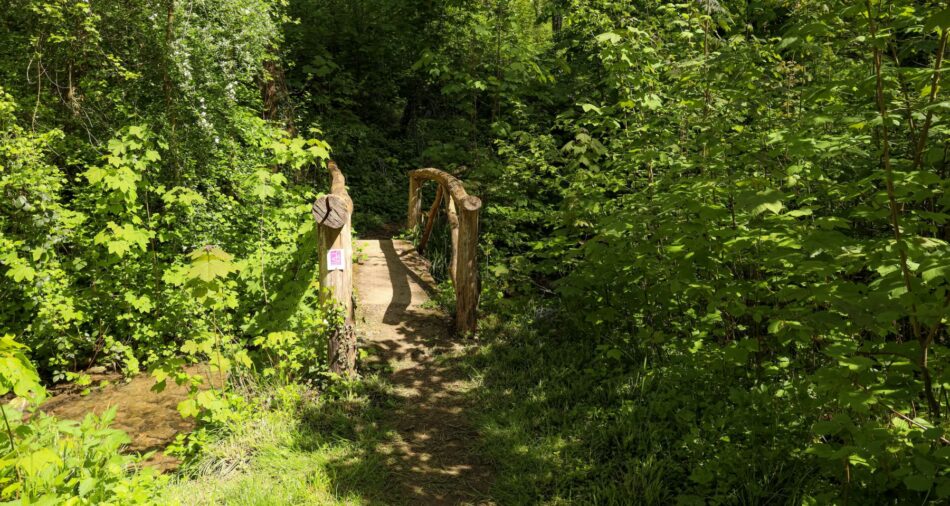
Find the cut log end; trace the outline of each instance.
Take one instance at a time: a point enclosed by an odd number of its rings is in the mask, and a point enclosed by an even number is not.
[[[482,203],[481,199],[475,196],[468,195],[465,199],[461,204],[462,208],[468,211],[477,211],[482,208]]]
[[[347,202],[342,198],[335,195],[326,195],[319,198],[314,202],[312,210],[314,218],[318,224],[334,230],[342,229],[349,219],[349,212]]]

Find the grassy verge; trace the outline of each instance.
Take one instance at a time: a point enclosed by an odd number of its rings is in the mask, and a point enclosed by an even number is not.
[[[821,497],[823,484],[817,479],[814,458],[801,450],[810,424],[795,399],[783,399],[782,409],[776,409],[774,391],[747,387],[730,377],[729,369],[712,367],[709,360],[687,352],[634,352],[618,357],[603,351],[610,348],[608,337],[580,338],[550,313],[538,318],[526,316],[545,312],[524,308],[523,316],[489,317],[483,321],[483,345],[464,360],[479,376],[479,387],[473,391],[483,452],[498,467],[492,497],[500,504],[680,504],[808,504]]]
[[[238,422],[225,434],[221,434],[204,445],[199,455],[168,488],[168,502],[186,505],[331,505],[382,504],[387,480],[387,469],[379,454],[372,450],[384,435],[377,424],[384,385],[372,378],[334,394],[310,398],[302,387],[291,386],[275,389],[264,395],[268,408]]]

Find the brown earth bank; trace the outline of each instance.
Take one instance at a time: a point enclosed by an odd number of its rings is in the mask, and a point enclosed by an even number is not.
[[[103,387],[96,387],[84,395],[80,389],[72,387],[63,388],[39,407],[42,412],[65,419],[82,420],[89,413],[100,415],[113,406],[117,408],[115,420],[111,427],[126,432],[132,440],[126,450],[131,453],[157,452],[145,464],[165,472],[176,469],[180,463],[177,459],[164,454],[162,450],[176,439],[177,434],[191,432],[195,427],[195,419],[182,417],[177,410],[177,405],[188,397],[189,390],[187,386],[179,386],[170,378],[161,392],[154,391],[155,379],[148,374],[141,374],[126,381],[119,375],[93,375],[94,383],[105,379],[110,383]],[[194,366],[185,369],[190,374],[200,374],[207,378],[209,373],[206,367]],[[220,381],[214,381],[215,385],[220,386]]]

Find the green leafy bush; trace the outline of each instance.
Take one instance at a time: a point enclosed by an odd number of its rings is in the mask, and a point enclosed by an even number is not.
[[[0,307],[0,330],[14,334],[33,349],[33,357],[45,379],[61,381],[93,365],[106,365],[131,375],[177,356],[183,343],[200,337],[213,329],[239,343],[257,336],[262,328],[271,331],[304,331],[316,309],[310,309],[314,262],[309,256],[313,230],[308,205],[316,195],[330,147],[325,142],[292,134],[293,127],[261,119],[260,76],[280,41],[284,3],[254,0],[212,0],[195,6],[106,3],[73,5],[57,1],[15,0],[0,16],[5,29],[0,44],[22,47],[21,53],[0,53],[0,75],[19,75],[40,60],[39,89],[11,77],[0,94]],[[228,252],[239,275],[231,279],[227,306],[213,314],[182,288],[181,269],[191,262],[187,255],[211,243]],[[62,95],[47,80],[54,75],[71,76],[69,93]]]
[[[17,499],[16,504],[50,504],[155,505],[162,504],[161,497],[164,480],[154,468],[139,469],[139,464],[144,457],[124,455],[119,451],[131,440],[124,432],[108,428],[115,415],[114,407],[99,417],[90,413],[83,422],[65,421],[39,414],[24,423],[11,419],[16,444],[11,447],[7,439],[0,464],[0,482],[4,483],[0,496],[4,500]]]
[[[163,482],[154,469],[138,469],[137,465],[147,456],[138,457],[119,453],[131,439],[124,432],[107,428],[115,416],[115,409],[110,409],[100,417],[90,413],[83,422],[63,421],[36,411],[25,421],[22,412],[15,409],[9,403],[0,407],[5,433],[0,449],[0,501],[11,504],[157,504]],[[26,347],[7,335],[0,339],[0,395],[14,394],[28,407],[34,409],[46,394],[35,369],[25,355]]]
[[[752,501],[780,492],[793,502],[815,503],[944,500],[950,493],[946,442],[947,385],[947,222],[946,124],[927,112],[942,107],[932,88],[935,62],[947,29],[945,12],[929,5],[895,2],[799,4],[785,7],[755,2],[741,5],[598,2],[569,2],[563,12],[569,21],[549,58],[573,70],[559,85],[570,97],[554,120],[539,126],[523,119],[498,139],[498,154],[511,162],[488,193],[502,198],[486,219],[492,244],[490,272],[503,273],[488,288],[509,295],[537,291],[557,296],[564,321],[559,331],[580,337],[590,385],[608,396],[582,404],[619,443],[634,428],[610,417],[625,413],[657,427],[656,446],[631,440],[634,455],[672,456],[668,497],[686,503]],[[586,476],[572,485],[595,494],[601,481],[623,476],[593,463],[607,476]],[[619,466],[607,445],[588,449]],[[587,439],[597,437],[589,427],[574,428]],[[528,212],[534,205],[547,214],[536,218]]]

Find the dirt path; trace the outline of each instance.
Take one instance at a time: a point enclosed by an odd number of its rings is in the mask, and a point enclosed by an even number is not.
[[[356,284],[359,304],[358,331],[366,341],[362,345],[375,349],[375,355],[389,366],[398,404],[383,420],[394,436],[377,450],[387,456],[387,462],[398,483],[394,483],[394,502],[431,505],[491,504],[486,495],[490,481],[488,466],[479,461],[472,448],[477,435],[466,418],[465,392],[471,387],[460,370],[447,364],[446,358],[464,349],[451,338],[449,317],[440,310],[423,306],[434,283],[426,271],[424,261],[406,241],[382,239],[357,241],[366,258],[356,270]]]

